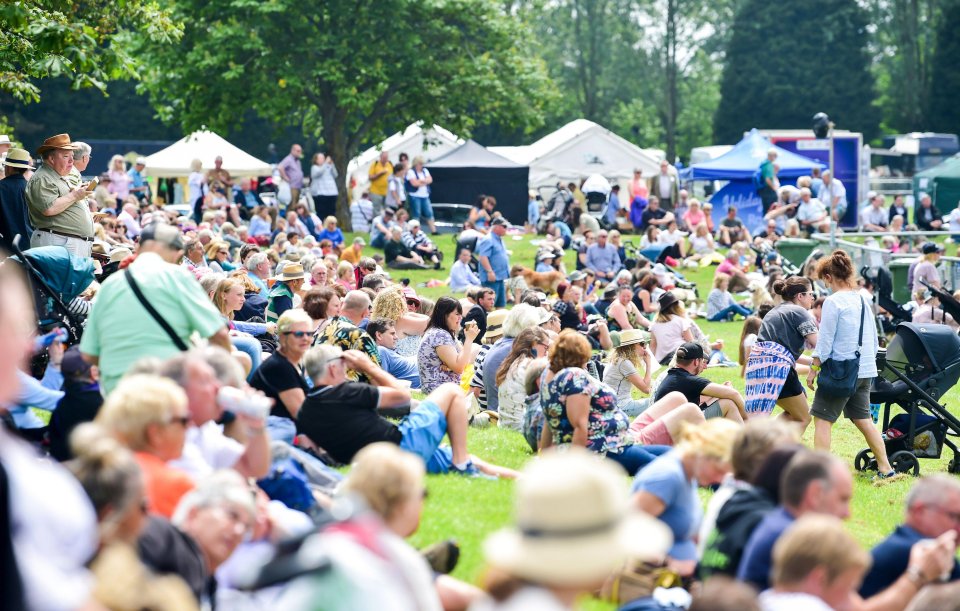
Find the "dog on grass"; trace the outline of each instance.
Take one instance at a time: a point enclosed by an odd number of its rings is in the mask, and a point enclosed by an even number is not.
[[[528,268],[521,268],[520,273],[524,279],[528,287],[540,289],[549,295],[556,292],[558,285],[565,280],[565,276],[559,271],[543,272],[537,272]]]

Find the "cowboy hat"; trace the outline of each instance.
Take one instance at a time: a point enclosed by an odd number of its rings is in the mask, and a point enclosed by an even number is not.
[[[68,134],[59,134],[57,135],[46,139],[43,143],[37,150],[37,155],[42,155],[48,151],[57,149],[70,150],[75,150],[77,146],[72,143]]]
[[[503,335],[503,324],[507,317],[508,311],[504,309],[500,309],[489,313],[486,320],[487,324],[486,331],[481,341],[485,343],[491,340],[499,338]]]
[[[649,333],[640,329],[630,329],[619,332],[620,340],[619,346],[625,346],[638,343],[648,343],[651,337]]]
[[[517,578],[539,584],[573,586],[597,583],[614,572],[628,559],[660,561],[673,541],[670,531],[662,522],[632,508],[626,483],[620,468],[582,448],[571,447],[562,452],[552,451],[528,463],[515,487],[516,526],[493,533],[484,544],[485,555],[491,565]]]
[[[293,262],[288,262],[287,264],[277,270],[277,273],[273,280],[281,282],[292,281],[306,278],[306,274],[301,264]]]
[[[32,169],[33,167],[31,156],[26,150],[18,148],[11,148],[8,152],[3,165],[23,169]]]

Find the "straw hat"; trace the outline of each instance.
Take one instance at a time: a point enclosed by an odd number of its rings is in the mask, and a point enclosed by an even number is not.
[[[611,462],[578,447],[570,447],[561,452],[553,451],[528,463],[516,485],[516,526],[494,533],[484,544],[485,555],[490,564],[518,578],[536,583],[571,586],[592,585],[613,573],[628,558],[660,561],[672,542],[671,532],[663,523],[632,508],[623,471]]]
[[[68,134],[59,134],[57,135],[46,139],[43,143],[37,150],[37,154],[42,155],[48,151],[57,149],[70,150],[75,150],[77,146],[72,143]]]
[[[32,169],[33,167],[31,156],[26,150],[18,148],[13,148],[8,151],[3,165],[23,169]]]
[[[481,341],[486,342],[490,340],[500,338],[503,334],[503,324],[507,317],[508,311],[504,309],[500,309],[489,313],[487,316],[487,325],[485,333]]]
[[[119,247],[111,251],[109,257],[109,263],[118,263],[123,261],[127,257],[133,254],[131,250],[123,247]]]
[[[620,346],[625,346],[638,343],[648,343],[651,337],[649,333],[641,329],[628,329],[620,332]]]
[[[306,278],[306,274],[301,264],[292,262],[289,262],[279,270],[273,280],[283,282]]]

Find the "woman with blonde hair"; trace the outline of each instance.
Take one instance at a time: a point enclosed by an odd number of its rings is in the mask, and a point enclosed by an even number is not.
[[[111,159],[107,169],[110,180],[107,186],[107,190],[115,196],[117,203],[117,211],[119,212],[129,193],[131,179],[127,173],[126,165],[124,159],[121,155],[114,155]]]
[[[354,266],[348,262],[342,260],[338,265],[336,271],[337,278],[336,283],[341,285],[348,291],[355,290]]]
[[[230,249],[229,244],[225,241],[216,239],[209,242],[205,249],[205,256],[208,262],[208,265],[213,272],[224,273],[235,270],[236,266],[229,261],[230,253]]]
[[[317,152],[313,157],[310,172],[310,194],[314,203],[316,214],[321,217],[336,214],[336,205],[338,194],[338,188],[336,182],[338,172],[333,162],[332,157],[321,152]]]
[[[546,331],[539,327],[523,329],[513,342],[510,352],[497,369],[495,378],[498,389],[498,427],[523,432],[524,415],[526,407],[525,379],[527,366],[536,358],[545,357],[551,343],[549,336]]]
[[[213,292],[212,301],[221,313],[228,326],[231,343],[236,349],[250,357],[250,371],[255,370],[263,360],[263,348],[256,336],[263,335],[274,335],[277,330],[277,324],[272,322],[268,323],[257,323],[234,320],[235,313],[244,307],[246,299],[245,285],[237,278],[227,278],[220,280]]]
[[[90,564],[90,572],[93,578],[93,599],[108,609],[150,609],[155,611],[194,610],[198,608],[191,591],[178,575],[154,577],[139,559],[136,547],[138,538],[146,522],[144,503],[144,473],[132,453],[95,424],[84,424],[76,430],[72,438],[73,451],[76,458],[66,464],[87,494],[96,513],[99,525],[99,550]],[[189,477],[180,472],[179,476],[189,481]]]
[[[344,243],[344,235],[341,229],[337,226],[338,222],[336,216],[330,215],[325,218],[323,222],[323,229],[317,235],[317,241],[326,239],[330,240],[337,253],[339,253]]]
[[[697,562],[696,544],[693,539],[702,515],[697,487],[709,487],[720,483],[732,470],[731,464],[734,442],[742,427],[725,418],[714,418],[695,425],[682,424],[679,439],[674,449],[658,458],[637,473],[633,486],[633,501],[637,508],[661,520],[672,530],[674,542],[667,554],[667,565],[682,576],[692,576]]]
[[[416,312],[422,302],[411,289],[398,286],[393,286],[381,290],[374,299],[372,303],[371,319],[386,319],[394,323],[398,335],[398,339],[395,351],[403,357],[413,357],[417,353],[420,339],[429,325],[430,317]]]
[[[150,512],[170,518],[182,496],[194,488],[193,480],[186,473],[168,466],[168,462],[180,458],[185,444],[187,429],[191,422],[185,392],[172,380],[153,375],[137,374],[124,377],[107,399],[97,415],[96,422],[110,432],[135,453],[136,460],[144,474],[144,494]]]
[[[250,376],[250,385],[274,400],[268,424],[272,438],[292,442],[296,431],[295,423],[309,388],[303,373],[302,361],[313,340],[313,321],[303,309],[289,309],[280,316],[277,323],[278,331],[278,347]]]

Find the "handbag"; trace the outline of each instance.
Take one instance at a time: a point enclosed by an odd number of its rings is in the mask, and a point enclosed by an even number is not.
[[[179,337],[170,325],[145,298],[139,286],[134,279],[129,268],[124,270],[124,276],[137,299],[141,304],[167,334],[175,346],[181,351],[187,351],[189,348],[185,341]]]
[[[861,295],[861,310],[860,325],[857,348],[854,358],[841,360],[832,358],[826,359],[821,365],[821,369],[818,378],[818,391],[822,391],[827,396],[833,398],[848,398],[854,395],[856,391],[858,380],[859,365],[865,315],[865,304]]]

